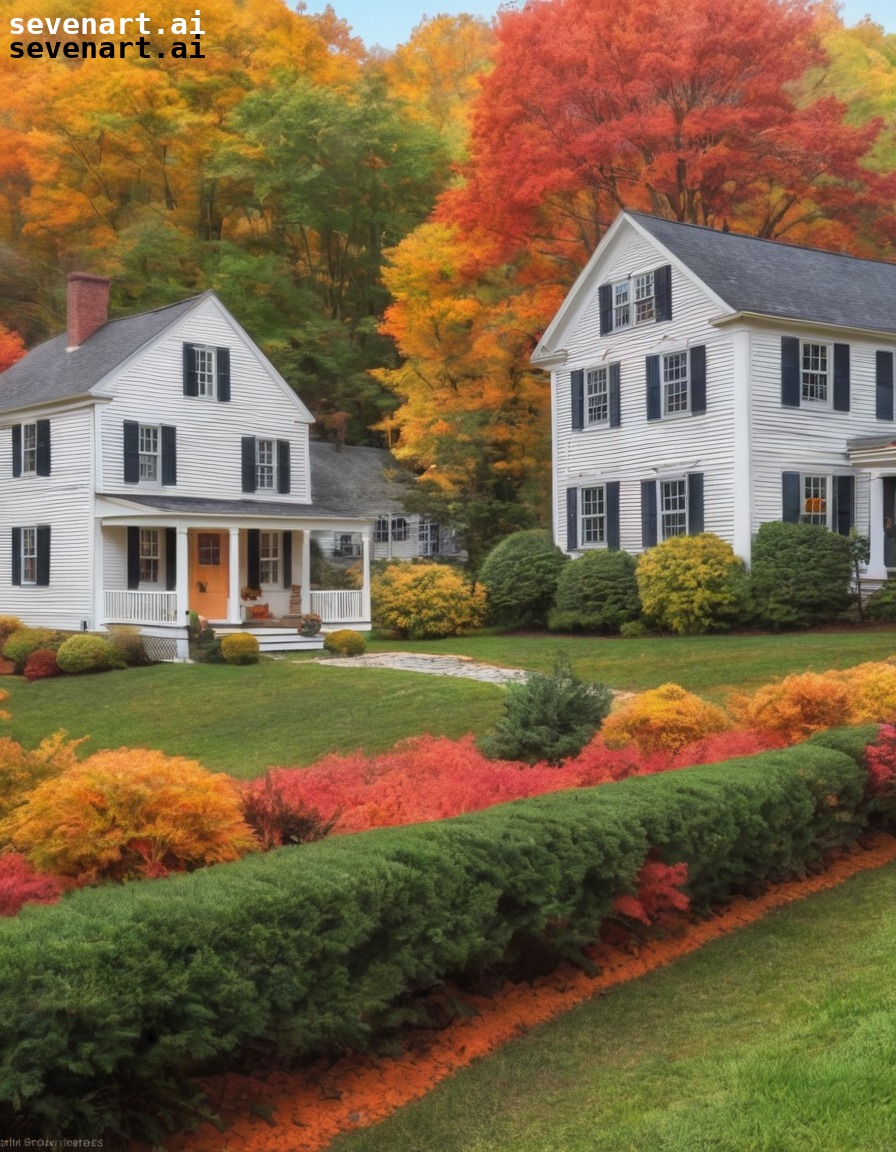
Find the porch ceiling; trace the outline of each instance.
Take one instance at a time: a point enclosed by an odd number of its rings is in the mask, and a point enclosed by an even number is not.
[[[178,496],[164,493],[150,494],[102,494],[97,501],[97,513],[102,523],[111,525],[133,523],[135,515],[156,519],[193,521],[206,525],[214,523],[231,524],[235,522],[247,526],[260,521],[289,521],[309,530],[318,529],[362,530],[371,526],[372,520],[362,517],[351,517],[332,512],[318,505],[256,500],[227,500]]]

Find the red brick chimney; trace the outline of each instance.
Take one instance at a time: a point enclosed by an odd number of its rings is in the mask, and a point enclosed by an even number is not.
[[[81,272],[74,272],[68,275],[67,292],[67,316],[68,350],[74,350],[82,344],[99,328],[108,321],[108,307],[111,283],[109,279]]]

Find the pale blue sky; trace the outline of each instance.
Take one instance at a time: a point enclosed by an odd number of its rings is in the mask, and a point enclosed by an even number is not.
[[[498,9],[500,0],[380,0],[379,4],[366,0],[330,0],[338,16],[346,20],[369,48],[378,43],[388,49],[407,41],[414,26],[425,16],[467,13],[490,19]],[[867,14],[889,32],[896,32],[896,7],[891,0],[842,0],[841,9],[844,22],[851,25],[858,22]],[[328,0],[307,0],[307,10],[311,12],[323,11]]]

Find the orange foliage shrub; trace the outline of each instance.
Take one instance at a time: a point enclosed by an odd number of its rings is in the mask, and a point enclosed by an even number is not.
[[[0,820],[4,817],[42,780],[58,776],[78,762],[75,753],[78,746],[87,738],[69,741],[63,729],[42,741],[35,750],[27,750],[9,737],[0,738]]]
[[[80,882],[137,877],[156,877],[213,863],[233,860],[258,848],[258,843],[242,817],[237,782],[225,775],[208,773],[198,762],[154,751],[123,748],[96,754],[66,770],[57,778],[40,783],[4,823],[3,829],[14,847],[25,854],[39,870],[76,878]]]
[[[850,700],[849,723],[856,724],[876,722],[891,722],[896,720],[896,666],[885,662],[869,662],[844,670],[835,674],[847,688]]]
[[[788,743],[800,742],[816,731],[848,724],[851,720],[851,692],[838,673],[807,673],[791,675],[778,682],[763,686],[750,696],[734,696],[729,702],[730,711],[744,724],[773,732]]]
[[[612,748],[634,743],[642,753],[662,752],[672,755],[687,745],[700,740],[711,733],[722,731],[730,727],[729,719],[722,710],[675,684],[667,683],[655,689],[638,694],[633,700],[613,711],[603,724],[602,733],[605,743]]]

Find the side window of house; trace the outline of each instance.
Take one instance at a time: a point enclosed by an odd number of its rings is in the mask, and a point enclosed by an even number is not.
[[[621,370],[618,362],[571,372],[572,427],[575,432],[585,428],[618,427],[621,423]]]
[[[683,475],[641,481],[642,545],[645,549],[665,540],[679,535],[695,535],[704,532],[704,489],[702,473],[688,473]]]
[[[665,265],[655,269],[644,271],[601,285],[598,290],[600,317],[600,335],[643,324],[672,319],[671,280],[671,265]]]
[[[50,582],[50,552],[51,530],[49,525],[35,525],[11,528],[11,551],[12,563],[11,584],[18,586],[47,586]]]
[[[261,492],[289,494],[291,490],[291,447],[289,441],[248,436],[241,439],[241,453],[242,491],[248,493]]]
[[[123,469],[124,483],[137,484],[173,486],[177,484],[177,463],[176,428],[172,426],[139,423],[135,421],[123,421]]]
[[[14,477],[25,476],[49,476],[51,472],[51,436],[49,420],[38,420],[13,426],[11,431],[12,439],[12,473]]]
[[[183,343],[183,392],[186,396],[210,398],[222,402],[230,402],[231,396],[230,349],[225,347],[214,347],[206,345]]]
[[[604,547],[617,550],[620,546],[620,482],[613,481],[600,484],[586,485],[568,488],[566,493],[567,505],[567,551],[589,548]]]
[[[851,475],[838,475],[820,471],[810,472],[786,472],[782,474],[782,519],[786,522],[815,524],[847,536],[855,523],[855,477]]]
[[[786,336],[781,338],[781,402],[783,407],[849,412],[850,408],[851,377],[849,345]],[[878,374],[878,405],[880,406],[881,378]],[[889,387],[892,398],[892,375]]]
[[[704,345],[697,346],[647,357],[645,362],[646,380],[646,416],[649,421],[658,420],[683,414],[701,415],[707,411],[707,383],[706,349]]]

